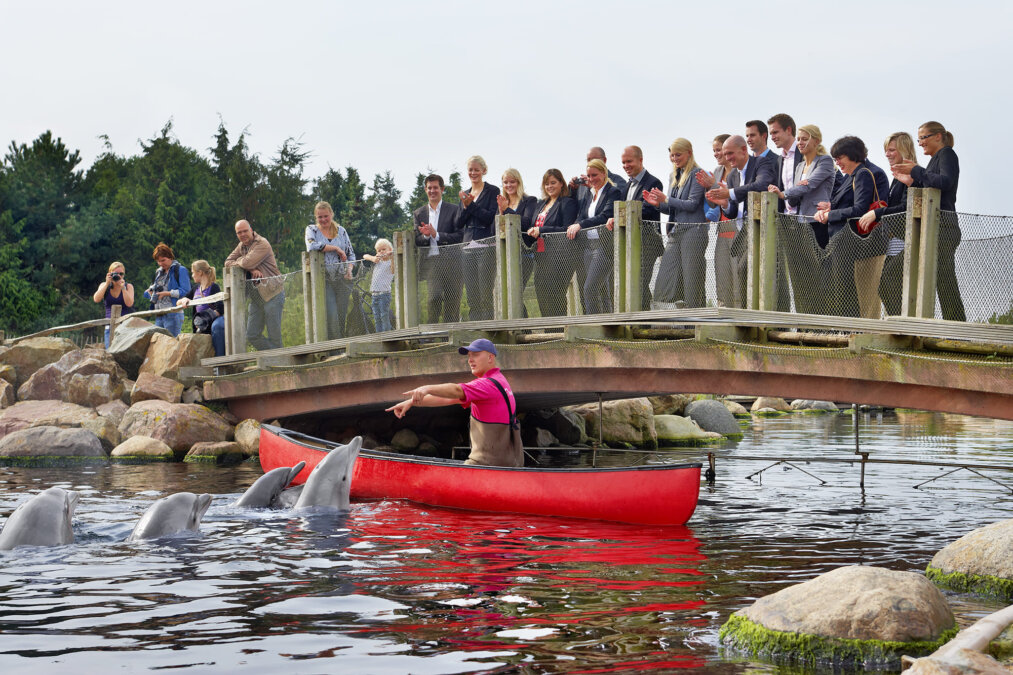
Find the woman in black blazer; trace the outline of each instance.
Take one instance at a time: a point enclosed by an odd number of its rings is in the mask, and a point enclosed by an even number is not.
[[[498,209],[496,197],[501,193],[497,187],[484,182],[484,176],[487,172],[487,165],[483,157],[475,155],[469,158],[466,164],[471,187],[459,193],[461,208],[459,223],[463,236],[463,273],[469,309],[469,321],[485,320],[493,318],[493,303],[492,298],[495,263],[494,232],[494,220]]]
[[[955,203],[959,177],[959,160],[953,148],[954,136],[938,122],[930,121],[918,128],[918,143],[925,154],[932,157],[925,168],[918,166],[913,162],[905,162],[894,167],[894,174],[908,174],[923,186],[940,189],[940,224],[937,261],[937,291],[943,320],[966,321],[965,309],[960,294],[955,272],[955,251],[961,240],[961,236]]]
[[[578,266],[578,277],[580,284],[584,314],[608,313],[612,311],[611,293],[613,261],[612,232],[602,226],[613,216],[615,201],[623,199],[621,193],[609,177],[605,163],[599,159],[592,159],[586,167],[587,187],[577,206],[576,221],[567,228],[567,238],[578,242],[583,246],[582,265]]]
[[[695,161],[691,144],[687,139],[677,138],[669,148],[673,169],[670,179],[670,196],[655,187],[644,200],[659,207],[662,212],[668,214],[668,241],[660,263],[654,294],[655,300],[671,303],[682,301],[686,307],[705,307],[706,249],[709,241],[707,220],[705,214],[705,188],[696,179],[696,175],[701,169]]]
[[[901,309],[904,240],[905,232],[905,221],[898,214],[905,212],[907,207],[907,190],[909,186],[922,187],[910,174],[895,174],[890,184],[887,206],[868,211],[858,220],[858,229],[867,230],[886,216],[893,216],[877,226],[885,227],[888,238],[887,251],[879,287],[879,294],[888,315],[900,315]],[[917,163],[915,147],[912,137],[907,132],[895,132],[884,141],[884,151],[891,168],[902,162]]]
[[[535,261],[534,282],[541,316],[562,316],[566,314],[566,289],[574,273],[578,251],[573,241],[566,236],[567,230],[577,219],[577,203],[569,194],[569,190],[561,172],[557,169],[550,169],[544,174],[542,182],[542,198],[536,205],[534,225],[526,232],[535,242]]]
[[[520,228],[525,246],[521,251],[521,287],[522,293],[527,286],[534,268],[534,254],[531,248],[535,242],[525,234],[533,226],[536,215],[537,199],[532,195],[525,195],[523,182],[519,171],[513,168],[509,168],[502,174],[502,193],[496,197],[499,215],[519,215],[521,220]],[[527,317],[527,310],[525,305],[523,316]]]

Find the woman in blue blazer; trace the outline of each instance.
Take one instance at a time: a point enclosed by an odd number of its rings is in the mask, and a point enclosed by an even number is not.
[[[518,170],[513,168],[507,168],[502,175],[502,193],[496,197],[499,215],[519,215],[521,220],[520,226],[521,232],[526,233],[533,225],[536,214],[537,199],[532,195],[525,195],[523,181]],[[534,253],[530,249],[533,244],[533,240],[523,234],[522,238],[525,246],[521,251],[521,291],[525,289],[531,277],[534,267]],[[523,316],[527,317],[527,309],[525,305]]]
[[[573,275],[579,251],[572,240],[566,237],[566,229],[577,220],[577,203],[569,194],[569,190],[561,172],[557,169],[549,169],[542,178],[542,199],[536,203],[535,222],[526,234],[534,240],[535,256],[534,284],[541,316],[562,316],[566,314],[566,289]]]
[[[615,202],[622,199],[622,195],[609,176],[605,163],[600,159],[592,159],[586,167],[587,189],[577,205],[576,221],[567,228],[567,238],[580,242],[583,247],[582,265],[578,266],[578,276],[580,283],[584,314],[610,313],[612,309],[611,293],[613,260],[612,232],[602,226],[613,216]]]
[[[487,172],[487,165],[483,157],[475,155],[469,158],[466,164],[471,187],[459,193],[461,207],[459,225],[463,234],[463,273],[469,311],[469,320],[485,320],[493,318],[493,305],[492,296],[495,265],[494,230],[494,221],[498,208],[496,197],[501,193],[498,188],[485,182],[483,177]]]
[[[696,179],[696,174],[702,170],[695,160],[691,143],[683,138],[677,138],[668,149],[673,166],[668,197],[655,187],[644,199],[669,216],[667,245],[661,259],[654,294],[656,300],[669,303],[682,302],[687,307],[705,307],[706,251],[708,240],[708,223],[705,213],[705,188]]]

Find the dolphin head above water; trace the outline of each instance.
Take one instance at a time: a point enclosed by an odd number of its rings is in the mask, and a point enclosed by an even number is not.
[[[0,550],[8,550],[20,546],[55,546],[73,543],[72,519],[79,499],[79,492],[56,487],[51,487],[21,504],[7,520],[0,534]]]
[[[257,479],[254,484],[249,487],[234,505],[242,507],[255,508],[269,507],[276,501],[279,495],[305,466],[305,462],[299,462],[295,467],[280,467],[269,471]]]
[[[353,467],[362,445],[362,436],[357,436],[347,445],[337,446],[328,453],[312,471],[303,488],[294,508],[317,507],[327,507],[345,510],[350,506],[350,487]]]
[[[211,503],[213,497],[209,494],[197,494],[186,492],[180,492],[158,500],[148,508],[126,540],[129,541],[161,537],[182,532],[197,532],[203,517]]]

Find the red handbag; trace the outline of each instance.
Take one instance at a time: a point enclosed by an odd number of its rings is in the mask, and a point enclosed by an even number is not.
[[[874,192],[875,200],[869,204],[868,210],[875,210],[880,208],[884,208],[888,206],[887,202],[881,199],[878,194],[878,189],[875,180],[875,175],[866,166],[865,170],[869,172],[873,180]],[[879,225],[879,221],[877,220],[867,227],[863,227],[861,224],[857,224],[856,227],[860,234],[869,234],[873,229]],[[855,189],[855,180],[853,177],[853,192]]]

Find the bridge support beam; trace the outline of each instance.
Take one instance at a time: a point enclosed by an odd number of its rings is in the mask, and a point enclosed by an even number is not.
[[[225,289],[228,294],[224,302],[226,335],[226,353],[230,355],[246,353],[247,349],[246,328],[247,319],[246,284],[245,272],[240,266],[231,266],[224,269],[224,279]]]
[[[304,314],[305,318],[305,339],[307,344],[325,341],[329,338],[327,331],[326,300],[324,256],[323,251],[302,252]]]
[[[941,191],[934,188],[909,188],[907,192],[907,203],[901,314],[908,317],[933,318],[935,314],[936,286]]]
[[[632,330],[629,326],[619,325],[573,325],[565,327],[564,338],[567,342],[577,342],[581,340],[589,340],[630,339],[632,336]]]
[[[400,329],[419,326],[419,303],[418,292],[419,284],[416,249],[414,231],[410,229],[394,231],[395,282],[394,293],[396,327]]]
[[[523,290],[521,275],[521,218],[516,214],[495,216],[496,242],[496,280],[494,286],[494,318],[498,320],[509,319],[518,319],[523,317]]]

